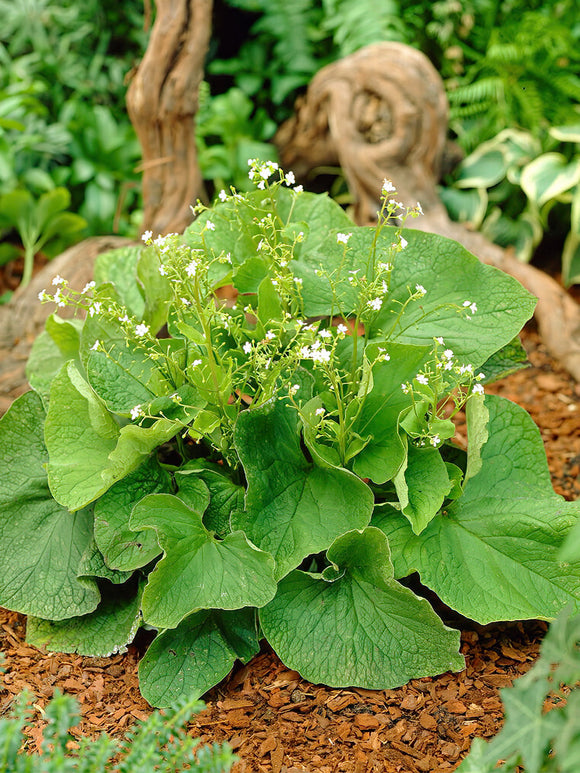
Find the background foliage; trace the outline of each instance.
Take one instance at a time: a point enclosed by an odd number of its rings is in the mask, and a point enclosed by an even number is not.
[[[200,163],[210,197],[231,184],[245,188],[245,163],[248,156],[263,159],[276,155],[269,143],[279,124],[291,114],[295,100],[322,66],[378,40],[399,40],[425,51],[444,78],[451,104],[451,130],[468,155],[506,130],[526,133],[533,148],[525,163],[547,153],[556,153],[579,169],[578,139],[554,135],[553,128],[580,124],[580,53],[580,24],[572,0],[381,0],[227,0],[215,0],[213,34],[207,61],[207,82],[203,85],[196,134]],[[134,236],[139,224],[141,204],[137,168],[141,152],[124,107],[127,79],[145,50],[147,39],[141,0],[123,3],[65,0],[0,0],[0,195],[23,189],[35,197],[62,186],[70,192],[70,211],[86,218],[86,230],[68,235],[69,242],[84,235],[115,232]],[[502,245],[514,245],[521,259],[530,260],[549,230],[551,251],[564,251],[564,279],[572,284],[580,273],[579,191],[576,179],[555,194],[542,212],[512,170],[495,180],[493,159],[477,157],[485,172],[475,187],[466,186],[464,165],[444,181],[443,196],[452,216],[482,228]],[[14,257],[22,239],[18,219],[0,221],[0,264]]]

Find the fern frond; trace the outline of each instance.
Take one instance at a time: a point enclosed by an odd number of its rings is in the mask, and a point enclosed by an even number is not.
[[[453,105],[465,104],[466,105],[473,105],[486,101],[493,100],[498,101],[503,95],[503,84],[502,79],[498,76],[481,78],[475,82],[457,86],[456,88],[448,92],[449,102]]]
[[[343,57],[371,43],[388,40],[402,41],[406,40],[405,26],[401,18],[401,12],[397,0],[384,0],[379,4],[374,0],[323,0],[323,6],[325,18],[322,23],[323,29],[331,33],[335,44],[338,50],[338,56]]]
[[[288,72],[305,72],[312,76],[320,66],[311,39],[310,30],[316,20],[314,13],[312,0],[261,0],[263,15],[256,23],[253,28],[252,32],[263,32],[271,36],[275,40],[274,49],[276,57]]]

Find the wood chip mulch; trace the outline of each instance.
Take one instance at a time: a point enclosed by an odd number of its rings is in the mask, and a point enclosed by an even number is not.
[[[392,690],[333,689],[304,682],[296,671],[289,671],[267,647],[246,666],[238,666],[229,677],[206,696],[206,709],[196,717],[190,732],[208,742],[229,740],[239,758],[234,773],[343,773],[446,773],[455,769],[468,750],[473,736],[491,737],[500,729],[504,713],[498,691],[532,667],[547,625],[534,621],[479,626],[469,621],[447,617],[446,623],[462,627],[462,649],[468,665],[463,672],[411,681],[407,686]],[[25,617],[0,609],[0,645],[6,656],[6,672],[0,683],[0,715],[5,713],[14,697],[25,687],[34,692],[36,713],[29,743],[30,750],[38,749],[43,726],[42,709],[56,688],[76,696],[83,714],[79,734],[95,736],[104,731],[120,737],[136,719],[144,719],[152,710],[139,695],[137,675],[139,648],[132,644],[126,654],[104,659],[45,653],[24,644]],[[524,333],[524,343],[533,366],[488,389],[526,407],[540,427],[548,454],[555,490],[572,500],[580,495],[580,387],[548,356],[532,324]]]

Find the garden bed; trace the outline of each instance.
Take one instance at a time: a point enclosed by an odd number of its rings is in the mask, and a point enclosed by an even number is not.
[[[426,771],[432,773],[453,770],[465,755],[474,736],[492,737],[502,724],[503,710],[498,691],[532,666],[546,627],[544,623],[530,622],[480,626],[441,611],[447,624],[463,629],[462,648],[468,666],[464,672],[420,679],[394,690],[333,689],[309,684],[287,669],[268,648],[244,667],[240,667],[206,696],[207,706],[190,730],[207,741],[229,741],[240,758],[233,771],[271,771],[285,773],[304,770],[321,773],[383,771],[387,773]],[[103,659],[44,653],[24,644],[25,617],[0,609],[1,640],[6,659],[4,690],[0,692],[0,715],[4,712],[14,696],[25,686],[34,692],[36,715],[29,749],[37,751],[43,723],[42,709],[57,687],[78,698],[82,713],[80,732],[94,737],[104,730],[120,737],[135,719],[142,719],[152,710],[139,694],[137,672],[139,657],[146,645],[145,640],[129,647],[128,653]],[[580,495],[580,386],[547,355],[532,323],[523,332],[523,341],[532,365],[487,389],[518,403],[530,413],[542,431],[556,492],[574,500]],[[462,425],[457,428],[461,441]]]

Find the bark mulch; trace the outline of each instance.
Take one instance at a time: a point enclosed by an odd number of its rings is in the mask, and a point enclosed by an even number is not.
[[[467,659],[465,671],[412,681],[407,686],[391,690],[333,689],[304,682],[297,672],[288,670],[267,647],[246,666],[238,666],[226,680],[206,695],[206,707],[191,726],[191,733],[209,742],[228,740],[239,757],[234,772],[311,773],[442,773],[454,770],[467,752],[473,736],[491,737],[500,729],[504,713],[498,691],[532,667],[547,625],[534,621],[479,626],[441,609],[445,622],[462,628],[462,651]],[[36,712],[29,747],[37,750],[43,726],[42,709],[57,687],[77,697],[83,715],[79,734],[94,736],[104,731],[121,736],[136,719],[144,719],[151,710],[138,693],[137,667],[142,648],[132,644],[126,654],[104,659],[45,653],[24,644],[25,617],[0,609],[0,642],[6,658],[6,672],[0,692],[0,715],[5,712],[14,696],[25,686],[34,692]],[[532,367],[516,374],[489,389],[524,406],[541,428],[556,491],[571,500],[580,495],[580,387],[548,356],[532,324],[522,336]]]

